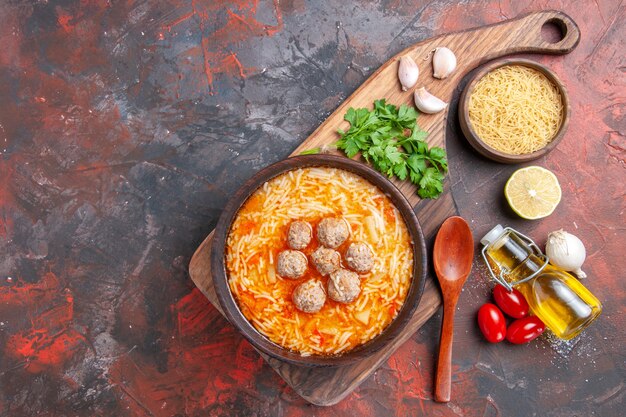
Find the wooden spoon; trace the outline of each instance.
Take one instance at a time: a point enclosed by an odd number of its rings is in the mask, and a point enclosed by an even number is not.
[[[457,302],[463,286],[471,270],[474,251],[473,237],[468,224],[463,218],[456,216],[447,218],[439,229],[434,246],[433,257],[435,271],[439,281],[443,296],[443,304],[444,308],[435,386],[435,401],[440,402],[450,402],[451,382],[451,364],[454,316]]]

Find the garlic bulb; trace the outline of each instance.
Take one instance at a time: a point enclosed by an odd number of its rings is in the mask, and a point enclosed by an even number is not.
[[[414,100],[417,108],[424,113],[433,114],[443,110],[448,106],[448,104],[435,96],[431,94],[423,87],[415,91],[414,96]]]
[[[435,51],[432,62],[433,64],[433,77],[440,79],[444,79],[454,71],[457,65],[456,55],[449,49],[445,47],[437,47]]]
[[[398,69],[398,77],[400,82],[402,86],[402,91],[406,91],[414,86],[417,82],[419,75],[419,69],[417,65],[413,59],[410,56],[406,55],[401,57]]]
[[[580,278],[586,278],[587,275],[580,269],[586,257],[586,250],[581,240],[577,237],[569,233],[562,230],[558,230],[549,234],[546,246],[546,254],[552,264],[566,271],[572,272]]]

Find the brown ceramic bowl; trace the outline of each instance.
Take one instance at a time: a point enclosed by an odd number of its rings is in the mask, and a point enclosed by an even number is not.
[[[537,159],[545,155],[554,149],[562,139],[568,127],[570,114],[570,107],[567,92],[563,84],[551,70],[544,66],[536,62],[525,59],[516,59],[506,58],[492,61],[481,68],[474,74],[465,88],[460,98],[459,105],[459,117],[460,125],[465,136],[473,148],[482,155],[497,162],[512,164],[525,162]],[[541,149],[531,153],[518,155],[504,153],[493,148],[483,142],[473,128],[469,119],[469,99],[476,85],[485,75],[491,71],[507,65],[521,65],[535,69],[542,73],[559,89],[563,102],[564,109],[562,122],[560,128],[551,142]]]
[[[427,263],[425,241],[421,228],[412,207],[398,189],[386,178],[363,163],[339,156],[327,155],[308,155],[292,157],[274,164],[260,171],[249,180],[234,194],[225,207],[214,231],[211,250],[211,273],[220,304],[227,318],[255,348],[269,355],[284,361],[299,365],[314,366],[336,366],[349,364],[367,357],[383,348],[396,338],[412,316],[421,298],[424,288]],[[341,355],[325,356],[319,355],[303,356],[274,343],[257,331],[241,312],[229,288],[225,263],[225,252],[226,240],[232,223],[241,207],[251,194],[267,181],[283,173],[294,169],[318,166],[336,168],[346,170],[358,175],[375,185],[387,195],[401,213],[413,242],[414,265],[412,273],[413,279],[402,308],[398,315],[382,333],[370,341]]]

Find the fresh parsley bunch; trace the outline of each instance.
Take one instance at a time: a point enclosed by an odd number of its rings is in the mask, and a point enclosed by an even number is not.
[[[333,145],[351,158],[360,152],[364,159],[376,169],[390,177],[396,176],[401,180],[409,180],[418,187],[418,195],[422,198],[437,198],[443,191],[443,181],[448,169],[445,149],[438,147],[429,148],[425,140],[427,133],[419,128],[416,120],[419,113],[414,108],[403,104],[398,108],[382,99],[374,102],[373,111],[363,108],[358,109],[350,108],[343,118],[351,124],[349,131],[337,130],[341,138]],[[316,153],[313,149],[304,153]]]

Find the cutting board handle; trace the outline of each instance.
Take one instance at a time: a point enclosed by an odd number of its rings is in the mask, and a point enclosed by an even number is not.
[[[517,38],[520,42],[519,46],[527,52],[532,52],[550,54],[566,54],[570,52],[578,45],[581,35],[579,28],[573,19],[566,14],[562,12],[550,10],[532,13],[517,20],[503,23],[505,25],[510,24],[514,26],[517,30],[521,29],[527,32],[527,36]],[[542,33],[542,26],[547,25],[555,25],[560,31],[563,38],[554,43],[544,39]]]

